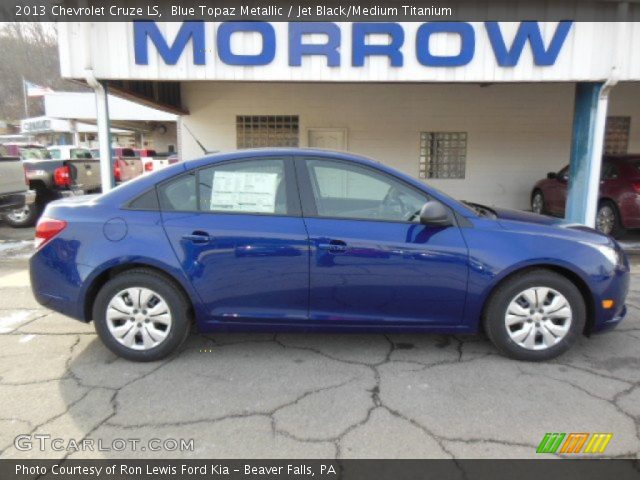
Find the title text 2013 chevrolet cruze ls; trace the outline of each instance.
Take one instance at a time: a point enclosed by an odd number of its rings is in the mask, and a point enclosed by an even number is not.
[[[173,351],[185,340],[193,322],[200,331],[231,330],[268,330],[471,333],[483,329],[501,352],[519,360],[546,360],[565,352],[580,335],[613,327],[624,318],[629,278],[629,262],[614,240],[591,229],[532,214],[492,209],[456,201],[417,180],[372,161],[344,153],[299,149],[268,149],[221,154],[178,164],[121,186],[102,196],[71,199],[50,203],[38,225],[36,235],[37,251],[30,260],[32,289],[40,304],[85,322],[92,320],[102,341],[119,356],[138,361],[158,360]]]

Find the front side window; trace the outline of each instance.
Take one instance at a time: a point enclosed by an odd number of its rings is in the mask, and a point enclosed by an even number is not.
[[[260,159],[237,162],[206,168],[199,172],[200,206],[201,211],[229,213],[265,214],[287,215],[288,211],[287,206],[287,193],[285,179],[285,159]]]
[[[59,149],[52,149],[48,151],[52,159],[60,159],[61,157],[61,153]]]
[[[391,177],[362,166],[346,164],[338,161],[316,160],[306,160],[318,216],[324,217],[405,222],[418,222],[420,209],[428,199],[427,195]]]

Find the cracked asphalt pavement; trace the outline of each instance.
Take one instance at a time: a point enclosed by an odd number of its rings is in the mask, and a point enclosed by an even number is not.
[[[156,458],[532,458],[545,432],[613,432],[606,456],[640,458],[640,276],[634,264],[627,320],[615,331],[582,339],[569,353],[552,362],[539,364],[517,362],[499,356],[486,338],[420,335],[192,334],[179,353],[162,362],[142,364],[120,360],[101,344],[92,327],[40,307],[30,293],[27,270],[33,232],[0,228],[0,251],[0,458]],[[13,445],[16,435],[40,433],[67,440],[90,439],[111,446],[115,439],[140,439],[142,446],[151,439],[193,439],[194,451],[91,451],[19,450]]]

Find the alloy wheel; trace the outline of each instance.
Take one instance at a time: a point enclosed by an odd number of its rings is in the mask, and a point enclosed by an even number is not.
[[[131,287],[117,293],[109,302],[106,313],[106,322],[110,333],[119,343],[134,350],[148,350],[161,344],[167,337],[172,325],[172,317],[167,302],[156,292],[150,289],[141,287]]]
[[[505,317],[505,325],[510,338],[518,345],[528,350],[545,350],[555,345],[563,339],[569,332],[572,320],[572,311],[568,300],[559,291],[546,287],[540,286],[529,288],[517,294],[509,304]]]
[[[612,207],[608,205],[603,205],[597,212],[596,222],[596,226],[597,230],[601,232],[606,234],[610,234],[613,230],[615,223],[616,219],[616,215]]]
[[[536,193],[533,197],[532,202],[532,211],[537,214],[542,214],[543,210],[543,207],[544,203],[542,195],[540,193]]]
[[[27,219],[31,212],[29,204],[24,206],[24,207],[17,209],[12,210],[6,215],[9,220],[16,223],[22,223]]]

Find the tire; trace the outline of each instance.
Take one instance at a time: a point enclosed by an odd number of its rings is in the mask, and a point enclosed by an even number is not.
[[[175,283],[160,273],[147,269],[134,269],[118,275],[107,282],[100,290],[95,299],[92,312],[96,331],[105,346],[117,355],[129,360],[143,362],[160,360],[175,351],[185,340],[189,334],[191,325],[190,302]],[[168,315],[162,314],[165,309]],[[127,305],[127,299],[132,303]]]
[[[626,231],[622,225],[619,211],[615,203],[609,200],[602,200],[599,205],[596,216],[596,229],[601,232],[616,238],[622,237]]]
[[[523,361],[543,361],[552,359],[567,351],[583,332],[586,320],[586,308],[584,300],[578,288],[567,278],[557,273],[544,269],[537,269],[523,272],[510,277],[496,288],[488,301],[483,318],[483,324],[488,337],[502,354],[511,358]],[[526,306],[526,297],[522,293],[534,291],[537,304],[533,308],[535,313],[531,314],[532,308]],[[545,300],[537,299],[546,292],[542,288],[549,289]],[[556,309],[564,301],[569,308]],[[513,302],[523,309],[520,311]]]
[[[43,210],[44,205],[40,201],[36,200],[36,202],[30,205],[26,205],[22,208],[11,211],[4,214],[3,218],[6,223],[15,228],[25,228],[34,226]]]
[[[539,190],[535,190],[531,197],[531,204],[532,212],[542,215],[546,214],[546,206],[544,198],[544,194]]]

